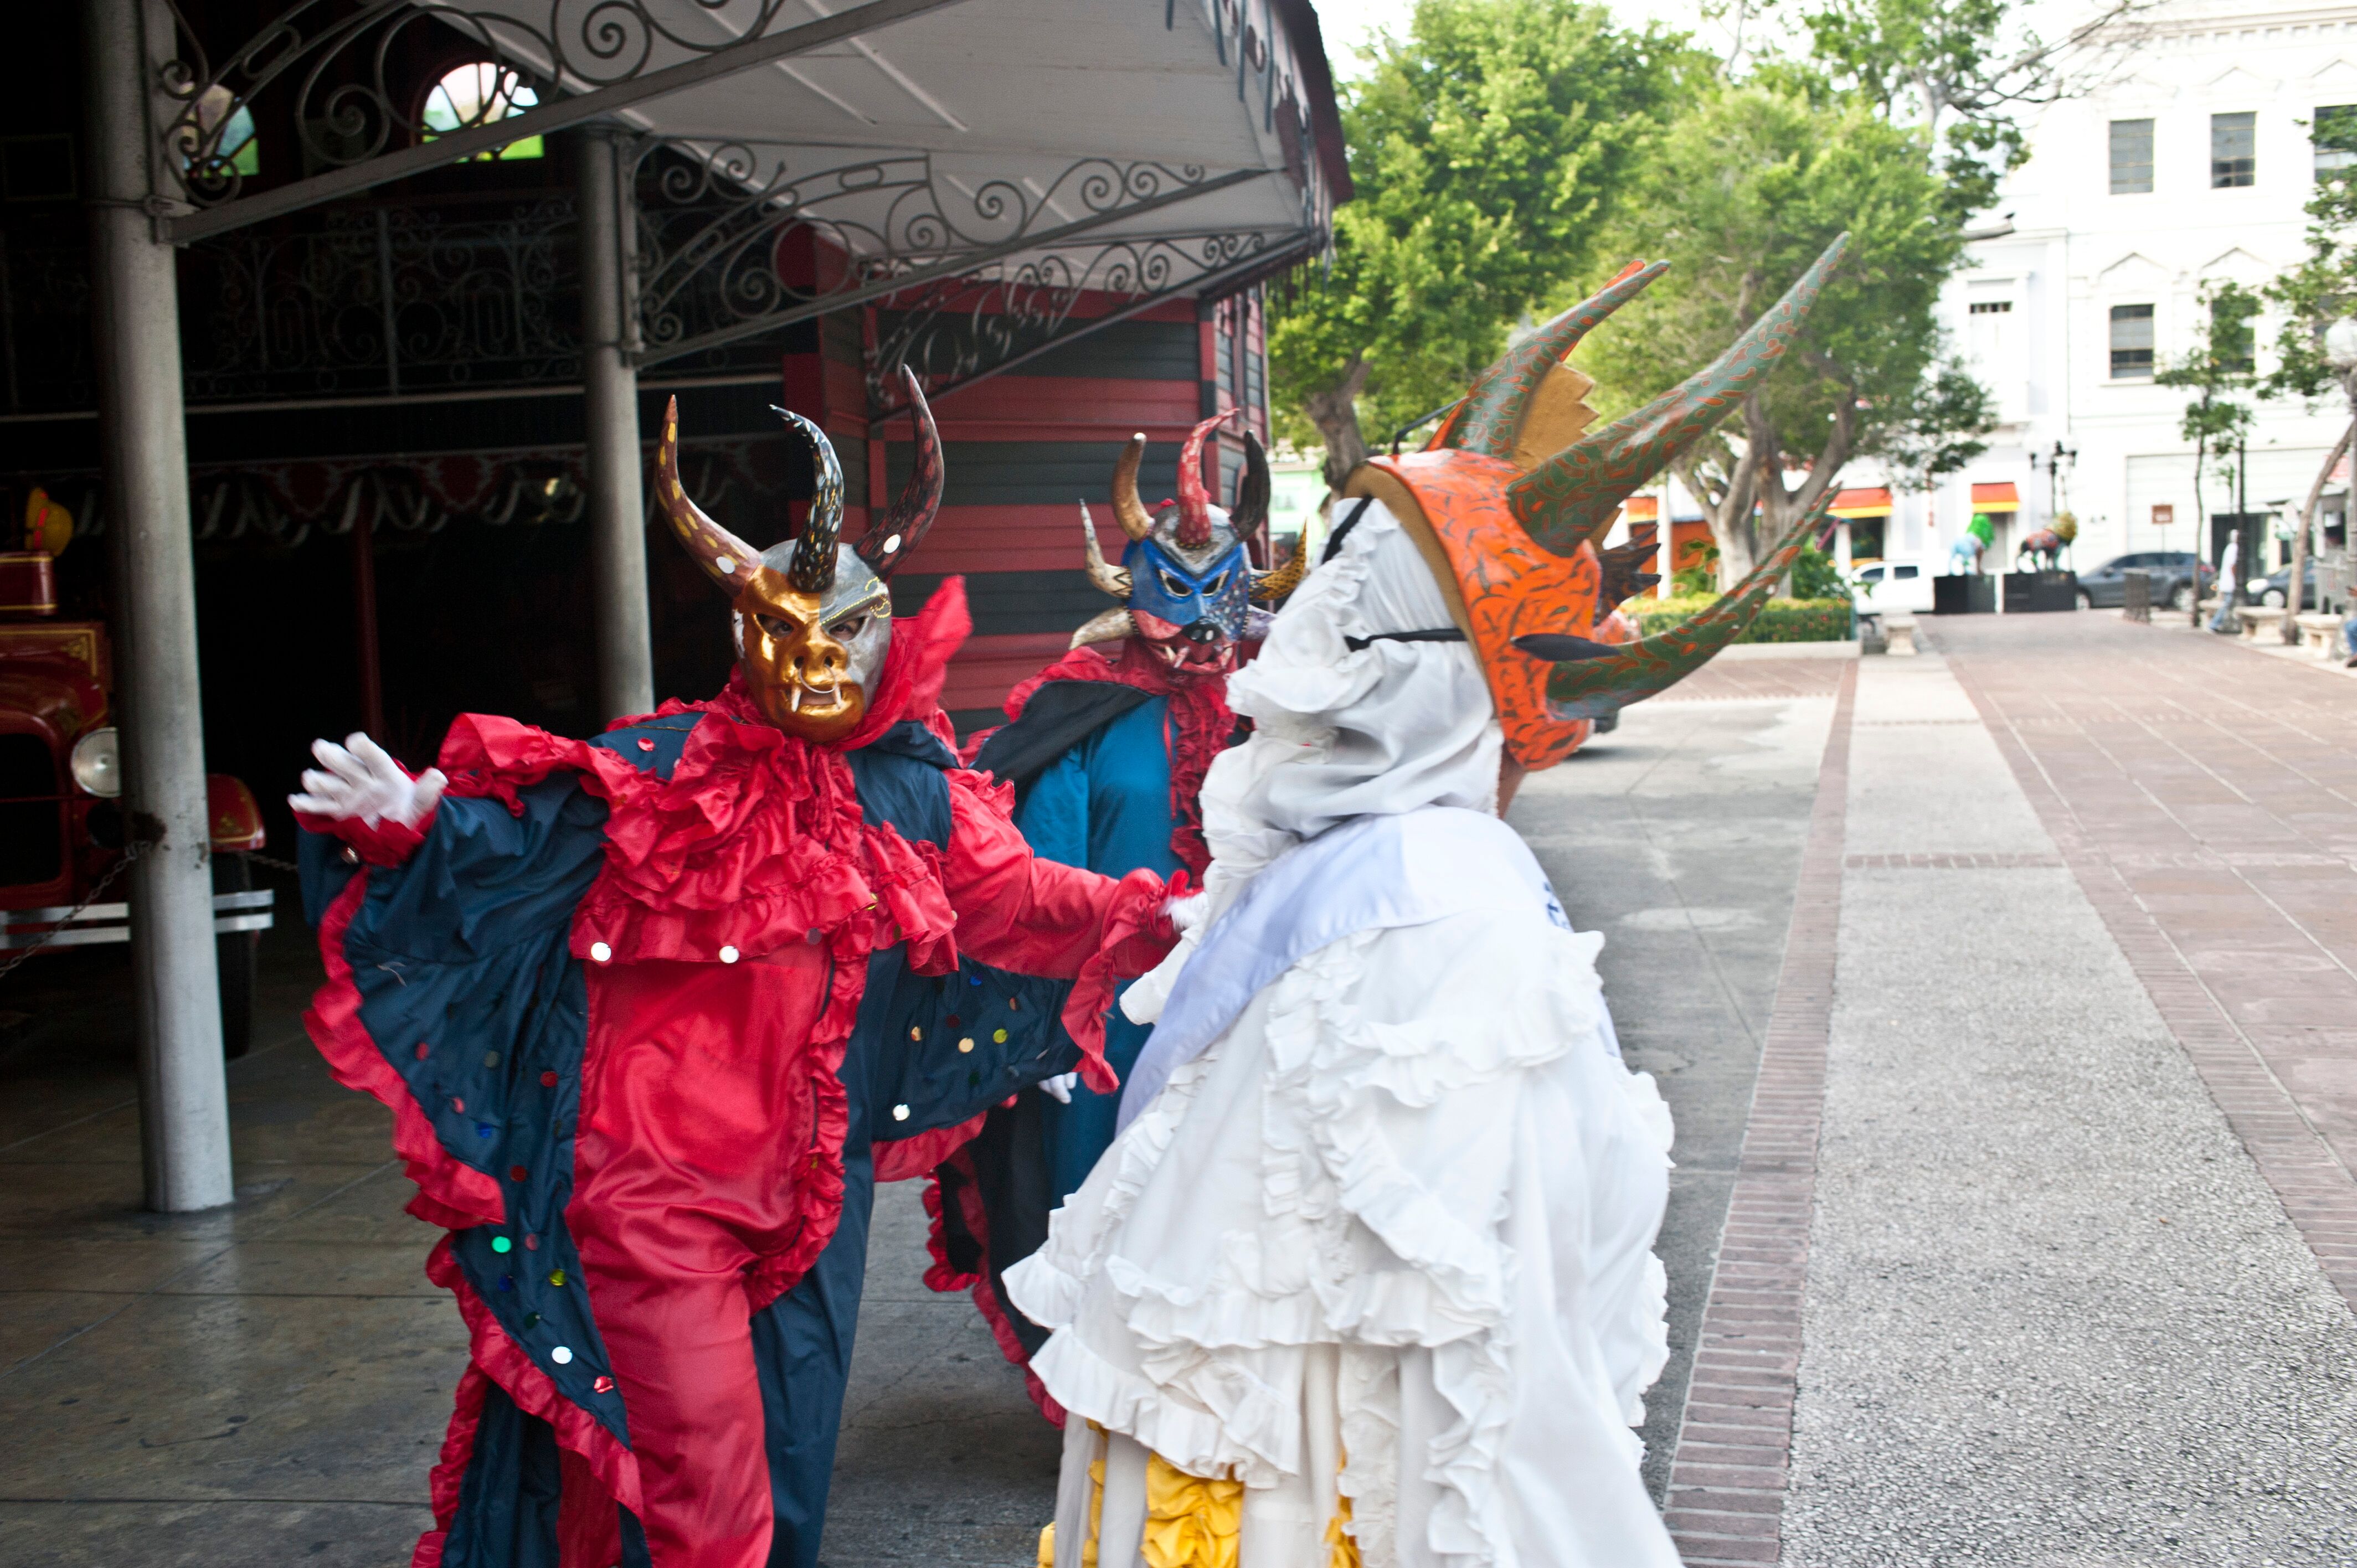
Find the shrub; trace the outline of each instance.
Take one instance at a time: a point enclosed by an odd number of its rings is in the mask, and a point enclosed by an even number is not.
[[[1834,641],[1847,640],[1851,635],[1851,604],[1846,599],[1770,599],[1738,641],[1749,643]],[[1713,604],[1715,596],[1696,595],[1661,599],[1633,599],[1621,606],[1622,616],[1635,622],[1642,636],[1663,631]]]

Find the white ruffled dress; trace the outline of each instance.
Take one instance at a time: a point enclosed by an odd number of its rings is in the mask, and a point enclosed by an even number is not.
[[[1124,1097],[1125,1128],[1085,1185],[1052,1218],[1049,1241],[1006,1276],[1016,1305],[1053,1334],[1031,1366],[1070,1413],[1053,1550],[1057,1568],[1131,1568],[1200,1563],[1265,1568],[1675,1568],[1676,1553],[1640,1478],[1641,1397],[1666,1360],[1663,1270],[1651,1252],[1665,1206],[1672,1123],[1651,1079],[1622,1065],[1593,963],[1603,939],[1572,932],[1528,848],[1496,816],[1502,737],[1480,665],[1467,646],[1428,635],[1452,623],[1437,579],[1396,520],[1373,502],[1359,508],[1228,691],[1256,733],[1213,763],[1201,799],[1212,860],[1194,929],[1124,1001],[1133,1017],[1160,1020]],[[1174,1498],[1226,1488],[1190,1514]]]
[[[1244,1482],[1241,1568],[1322,1566],[1338,1479],[1367,1567],[1648,1568],[1677,1560],[1639,1475],[1641,1396],[1666,1359],[1663,1269],[1651,1251],[1665,1205],[1671,1121],[1651,1079],[1619,1060],[1593,963],[1602,939],[1557,927],[1528,888],[1534,866],[1467,863],[1461,835],[1451,843],[1464,886],[1497,889],[1495,902],[1424,924],[1361,929],[1307,955],[1263,989],[1217,1041],[1176,1072],[1053,1219],[1049,1244],[1008,1275],[1016,1305],[1054,1333],[1032,1368],[1072,1417],[1056,1539],[1075,1545],[1089,1535],[1091,1421],[1134,1444],[1111,1448],[1098,1522],[1098,1568],[1129,1568],[1143,1518],[1120,1474],[1152,1451],[1183,1472]]]

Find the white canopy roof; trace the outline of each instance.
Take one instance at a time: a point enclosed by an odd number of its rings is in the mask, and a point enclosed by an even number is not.
[[[1322,245],[1332,204],[1347,181],[1315,15],[1307,0],[959,0],[869,32],[632,105],[617,116],[704,159],[736,184],[838,230],[846,247],[866,258],[888,254],[917,265],[990,251],[991,263],[1023,264],[1053,249],[1071,263],[1117,240],[1124,253],[1090,255],[1095,267],[1156,266],[1178,284],[1190,265],[1208,274],[1240,258]],[[510,53],[577,93],[685,62],[759,34],[772,33],[848,8],[841,0],[630,0],[630,5],[551,7],[550,0],[471,0],[468,13]],[[622,17],[636,33],[600,60],[585,48],[582,27]],[[1037,236],[1062,236],[1022,251],[1006,247]],[[553,16],[574,29],[550,36]]]

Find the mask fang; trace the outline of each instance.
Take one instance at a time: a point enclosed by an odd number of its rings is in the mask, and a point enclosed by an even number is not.
[[[1091,513],[1084,499],[1080,504],[1081,521],[1084,537],[1084,557],[1087,573],[1093,585],[1114,597],[1126,602],[1133,591],[1134,580],[1129,569],[1112,565],[1103,554]]]
[[[746,574],[758,564],[760,553],[735,536],[698,508],[685,494],[680,479],[677,458],[678,399],[669,400],[658,448],[657,500],[673,533],[709,578],[733,596],[741,586]]]
[[[1693,446],[1774,368],[1804,323],[1830,273],[1846,249],[1846,233],[1835,240],[1803,276],[1712,365],[1642,408],[1583,438],[1506,487],[1508,503],[1534,543],[1557,556],[1570,556],[1607,527],[1623,499]]]
[[[772,409],[801,434],[813,448],[816,471],[813,495],[807,521],[798,539],[786,575],[793,587],[804,593],[823,594],[834,585],[844,506],[844,479],[840,463],[830,441],[815,424],[791,411],[772,405]]]

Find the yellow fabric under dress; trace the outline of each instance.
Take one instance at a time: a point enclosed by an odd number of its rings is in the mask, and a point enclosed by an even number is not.
[[[1235,1479],[1198,1477],[1177,1468],[1158,1455],[1147,1455],[1145,1472],[1145,1513],[1134,1560],[1144,1568],[1239,1568],[1245,1501],[1243,1484]],[[1325,1563],[1304,1568],[1361,1568],[1360,1552],[1350,1530],[1351,1501],[1336,1488],[1334,1505],[1324,1529]],[[1078,1557],[1078,1568],[1098,1568],[1106,1561],[1101,1539],[1106,1462],[1102,1457],[1090,1462],[1089,1531]],[[1052,1522],[1040,1532],[1038,1568],[1057,1568],[1056,1527]],[[1107,1443],[1103,1428],[1091,1422],[1084,1441],[1102,1449]]]

